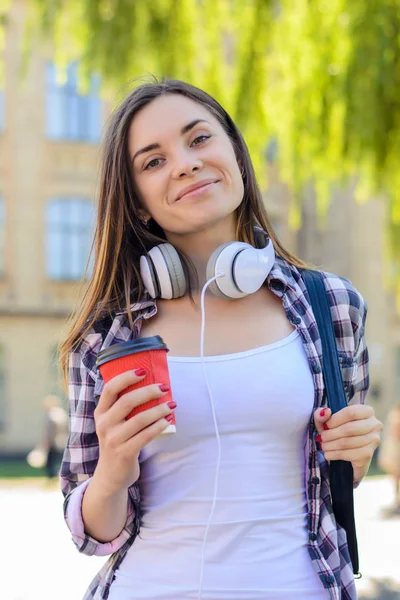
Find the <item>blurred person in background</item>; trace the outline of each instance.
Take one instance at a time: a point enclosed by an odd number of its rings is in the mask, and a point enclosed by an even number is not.
[[[43,402],[43,407],[45,412],[44,423],[44,433],[40,445],[46,453],[47,457],[44,467],[48,478],[51,479],[58,475],[60,465],[68,437],[68,417],[66,412],[62,407],[60,398],[55,395],[47,395]]]
[[[78,549],[87,555],[112,555],[89,587],[85,600],[172,600],[203,597],[215,600],[325,600],[332,598],[356,599],[353,572],[344,531],[335,523],[330,496],[328,461],[341,459],[352,463],[356,487],[367,473],[382,426],[365,400],[369,382],[365,331],[366,307],[363,297],[348,280],[329,273],[323,274],[337,334],[338,351],[344,358],[342,373],[349,406],[333,415],[326,404],[321,366],[320,339],[300,270],[310,267],[283,247],[270,224],[246,144],[233,120],[216,100],[203,91],[179,80],[165,80],[141,85],[128,96],[112,115],[105,137],[100,180],[94,268],[85,297],[72,318],[70,330],[61,348],[61,359],[69,390],[70,434],[61,469],[65,519]],[[205,292],[207,330],[204,356],[217,413],[218,439],[199,353],[202,291],[211,278],[207,268],[212,257],[233,242],[245,243],[256,264],[258,250],[273,244],[275,258],[256,291],[235,296],[220,293],[216,280]],[[165,395],[164,382],[123,392],[143,379],[144,372],[125,372],[104,384],[96,362],[99,352],[119,342],[160,334],[169,349],[168,362],[174,401],[161,403],[127,420],[132,408]],[[158,265],[153,265],[154,287],[160,286],[160,268],[165,268],[163,282],[173,295],[160,289],[152,293],[141,275],[140,260],[158,249]],[[158,439],[176,408],[177,433]]]
[[[395,512],[400,512],[400,401],[391,408],[387,417],[384,429],[382,443],[378,455],[378,465],[391,476],[394,486],[394,503],[392,509]]]
[[[61,401],[59,397],[51,394],[46,396],[43,401],[42,406],[44,410],[44,419],[42,435],[38,443],[27,455],[26,460],[31,467],[39,469],[44,469],[49,481],[53,480],[58,474],[61,461],[68,439],[68,416],[66,412],[62,407]]]

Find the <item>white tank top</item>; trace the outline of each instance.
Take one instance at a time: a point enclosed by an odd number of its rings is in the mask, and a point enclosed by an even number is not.
[[[221,443],[221,460],[216,504],[205,548],[202,600],[293,600],[326,600],[328,596],[312,564],[307,548],[305,481],[305,449],[306,433],[313,410],[314,386],[300,336],[296,330],[286,338],[270,345],[240,353],[205,357],[206,369],[215,408]],[[172,394],[178,405],[176,410],[177,432],[148,444],[141,453],[140,489],[143,514],[141,530],[118,570],[108,600],[196,600],[198,596],[204,535],[212,508],[217,460],[217,440],[213,421],[211,404],[204,377],[201,359],[196,357],[168,357]]]

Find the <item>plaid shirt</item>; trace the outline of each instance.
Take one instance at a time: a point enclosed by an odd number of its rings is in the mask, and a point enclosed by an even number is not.
[[[85,533],[81,515],[82,497],[97,464],[99,449],[93,414],[103,388],[103,382],[96,365],[96,356],[101,349],[139,336],[143,318],[151,318],[157,311],[156,303],[152,298],[130,306],[134,319],[134,329],[130,327],[126,311],[115,314],[114,318],[96,323],[79,346],[69,357],[69,391],[70,437],[65,451],[61,472],[62,490],[65,497],[64,514],[74,542],[79,551],[88,555],[111,555],[91,584],[83,600],[107,600],[114,574],[139,532],[140,526],[140,497],[137,483],[129,489],[129,503],[127,519],[123,530],[116,539],[108,543],[100,543]],[[345,533],[336,523],[332,509],[327,465],[315,442],[316,431],[311,414],[309,426],[306,455],[306,492],[308,511],[308,551],[329,598],[333,600],[352,600],[357,597]],[[369,383],[368,368],[368,353],[365,343],[364,332],[367,309],[364,299],[348,280],[329,273],[324,273],[345,389],[348,401],[354,403],[364,402]],[[306,289],[298,269],[278,256],[266,282],[267,287],[281,299],[288,318],[300,333],[313,378],[315,391],[314,408],[326,406],[321,361],[321,343]]]

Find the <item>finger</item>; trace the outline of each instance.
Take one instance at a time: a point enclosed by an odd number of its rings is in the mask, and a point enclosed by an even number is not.
[[[112,378],[105,384],[95,411],[98,414],[104,414],[114,404],[118,397],[118,395],[122,393],[124,389],[141,381],[145,377],[146,373],[142,375],[137,375],[135,371],[127,371]]]
[[[320,435],[323,442],[329,442],[338,439],[365,435],[373,431],[378,431],[378,423],[374,416],[370,418],[354,421],[350,421],[333,429],[323,430]]]
[[[324,424],[328,421],[332,414],[332,412],[330,408],[323,408],[321,409],[317,409],[314,413],[314,420],[315,426],[318,432],[319,433],[320,433],[325,430],[324,429]]]
[[[136,436],[142,431],[172,413],[174,409],[169,406],[167,402],[162,402],[157,406],[146,410],[123,422],[119,427],[119,433],[121,444]]]
[[[345,423],[362,419],[367,419],[370,417],[374,416],[374,410],[369,406],[361,404],[357,404],[348,406],[335,413],[331,417],[327,422],[328,429],[333,429],[338,427]]]
[[[133,409],[140,405],[152,400],[156,400],[166,395],[168,391],[163,391],[159,388],[162,384],[153,384],[138,388],[122,395],[109,410],[108,419],[109,424],[116,424],[124,421]]]
[[[367,463],[372,457],[376,448],[374,445],[370,444],[369,445],[359,448],[344,450],[329,451],[324,453],[325,458],[327,461],[342,460],[354,463],[358,462],[361,464]]]
[[[347,450],[351,449],[362,448],[370,444],[375,444],[375,447],[377,447],[380,441],[379,434],[374,431],[367,434],[355,436],[356,437],[349,437],[337,439],[329,442],[321,442],[321,448],[325,454],[329,452]]]
[[[162,418],[157,421],[151,425],[143,429],[136,435],[126,442],[127,447],[129,448],[129,452],[133,455],[137,453],[147,444],[152,441],[163,432],[165,428],[171,424],[164,418]]]

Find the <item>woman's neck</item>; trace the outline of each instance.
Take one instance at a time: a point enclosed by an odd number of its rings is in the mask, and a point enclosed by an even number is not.
[[[197,232],[183,235],[179,234],[168,234],[167,238],[169,243],[186,254],[192,262],[198,277],[198,282],[192,277],[191,284],[194,293],[200,295],[202,289],[208,278],[206,272],[209,259],[213,252],[221,245],[235,241],[235,224],[232,220],[231,222],[217,223],[214,227],[205,229]]]

